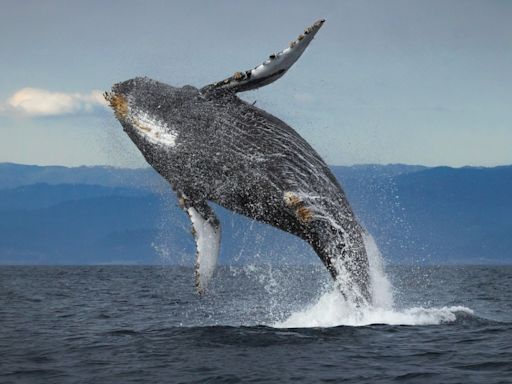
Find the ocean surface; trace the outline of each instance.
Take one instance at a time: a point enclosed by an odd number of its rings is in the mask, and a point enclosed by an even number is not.
[[[373,308],[352,308],[332,287],[323,266],[286,266],[253,265],[242,267],[222,267],[217,270],[207,295],[201,298],[194,293],[192,268],[157,266],[0,266],[0,383],[303,383],[390,383],[512,383],[512,266],[387,266],[386,273],[388,280],[377,287],[382,296]]]

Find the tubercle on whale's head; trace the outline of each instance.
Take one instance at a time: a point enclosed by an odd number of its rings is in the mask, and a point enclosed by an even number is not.
[[[109,104],[114,111],[115,114],[118,119],[124,119],[127,117],[128,109],[128,103],[126,97],[122,94],[113,91],[111,92],[104,92],[103,96]]]
[[[128,120],[130,116],[129,96],[133,87],[133,81],[129,80],[121,83],[117,83],[113,85],[111,91],[107,91],[103,93],[104,98],[113,110],[115,115],[118,120],[122,123]]]

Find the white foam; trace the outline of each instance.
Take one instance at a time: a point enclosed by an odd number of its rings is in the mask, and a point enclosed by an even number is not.
[[[374,324],[405,325],[434,325],[456,321],[456,312],[463,312],[469,314],[473,314],[472,310],[468,308],[460,306],[456,306],[436,308],[427,308],[417,307],[401,310],[388,309],[371,306],[363,308],[357,308],[349,302],[348,304],[336,288],[321,296],[317,303],[303,310],[295,312],[283,321],[272,325],[277,328],[300,328],[323,327],[350,326],[362,326]]]
[[[474,314],[471,309],[460,306],[433,308],[414,307],[407,309],[395,309],[391,285],[384,271],[383,261],[377,246],[370,235],[364,235],[364,241],[369,261],[372,299],[372,305],[359,305],[349,299],[345,299],[337,288],[333,288],[322,294],[316,303],[293,313],[286,319],[271,325],[277,328],[302,328],[348,326],[362,326],[374,324],[405,325],[436,325],[455,321],[458,313]]]

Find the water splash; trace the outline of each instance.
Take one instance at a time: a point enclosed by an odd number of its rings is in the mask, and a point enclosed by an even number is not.
[[[374,238],[369,234],[363,234],[363,239],[369,264],[369,270],[372,298],[373,302],[372,304],[374,308],[389,309],[393,308],[394,305],[393,290],[392,286],[385,272],[384,262]]]
[[[271,326],[278,328],[300,328],[323,327],[350,326],[362,326],[374,324],[403,325],[434,325],[456,321],[458,313],[473,315],[473,310],[462,306],[456,306],[436,308],[427,308],[417,307],[401,310],[388,309],[371,306],[363,308],[354,308],[349,302],[348,304],[336,288],[322,295],[318,302],[310,307],[292,314],[286,320],[275,323]]]
[[[364,235],[364,241],[369,261],[372,297],[373,303],[369,305],[360,305],[343,296],[337,288],[330,288],[322,294],[316,303],[298,311],[292,313],[289,317],[282,321],[275,322],[272,326],[278,328],[301,328],[347,326],[362,326],[374,324],[405,325],[434,325],[456,321],[458,314],[473,315],[473,311],[467,307],[458,306],[431,308],[416,307],[399,310],[395,308],[392,286],[385,272],[383,260],[376,244],[370,235]]]

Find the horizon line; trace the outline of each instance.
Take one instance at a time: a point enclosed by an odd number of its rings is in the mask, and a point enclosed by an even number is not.
[[[400,166],[430,168],[444,168],[457,169],[472,168],[487,169],[512,166],[512,163],[490,165],[466,165],[460,166],[442,165],[428,165],[418,164],[396,163],[355,163],[351,164],[326,164],[330,167],[344,167],[348,168],[357,167],[372,167],[379,166],[383,167]],[[151,169],[150,165],[143,167],[120,166],[104,164],[87,164],[75,165],[53,164],[17,163],[19,162],[0,161],[0,165],[7,165],[48,168],[65,168],[69,169],[78,168],[104,168],[130,170],[144,170]]]

